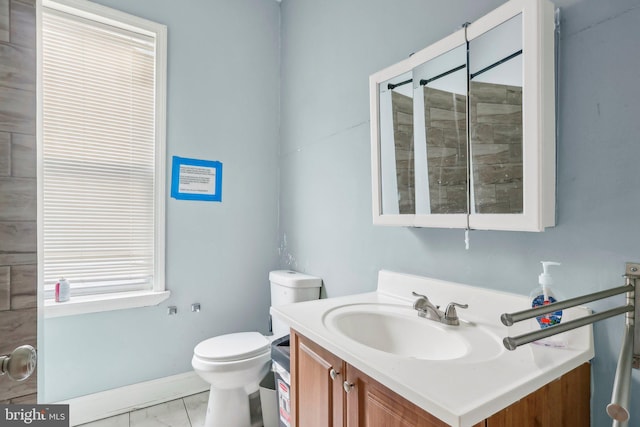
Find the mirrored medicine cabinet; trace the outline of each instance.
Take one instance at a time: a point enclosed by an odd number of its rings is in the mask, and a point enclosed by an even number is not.
[[[554,6],[545,0],[511,0],[492,12],[401,62],[370,76],[373,197],[373,223],[380,225],[463,228],[493,230],[541,231],[555,224],[555,131]]]

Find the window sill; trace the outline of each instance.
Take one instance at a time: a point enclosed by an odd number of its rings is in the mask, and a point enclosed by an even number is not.
[[[169,298],[171,291],[162,291],[158,292],[150,291],[137,291],[135,292],[127,292],[76,297],[72,297],[69,301],[60,303],[50,300],[45,300],[44,307],[44,318],[50,318],[100,312],[158,305],[161,302]]]

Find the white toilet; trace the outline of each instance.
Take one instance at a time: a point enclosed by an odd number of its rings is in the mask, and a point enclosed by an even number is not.
[[[196,373],[211,385],[210,393],[204,427],[250,427],[249,395],[258,389],[258,383],[270,369],[271,353],[270,345],[272,340],[289,334],[289,326],[273,318],[272,328],[274,336],[266,337],[257,332],[243,332],[217,336],[203,341],[195,346],[192,365]],[[270,271],[269,277],[271,290],[271,305],[274,306],[297,302],[319,299],[321,278],[287,270]]]

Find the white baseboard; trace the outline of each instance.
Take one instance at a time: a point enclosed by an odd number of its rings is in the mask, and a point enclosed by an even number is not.
[[[74,426],[136,410],[209,390],[209,385],[194,372],[185,373],[171,376],[118,388],[59,402],[57,404],[70,404],[70,425]]]

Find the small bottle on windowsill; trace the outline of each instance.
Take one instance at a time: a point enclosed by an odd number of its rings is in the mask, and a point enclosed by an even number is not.
[[[67,302],[70,298],[70,287],[69,283],[66,279],[62,278],[55,284],[55,302]]]

